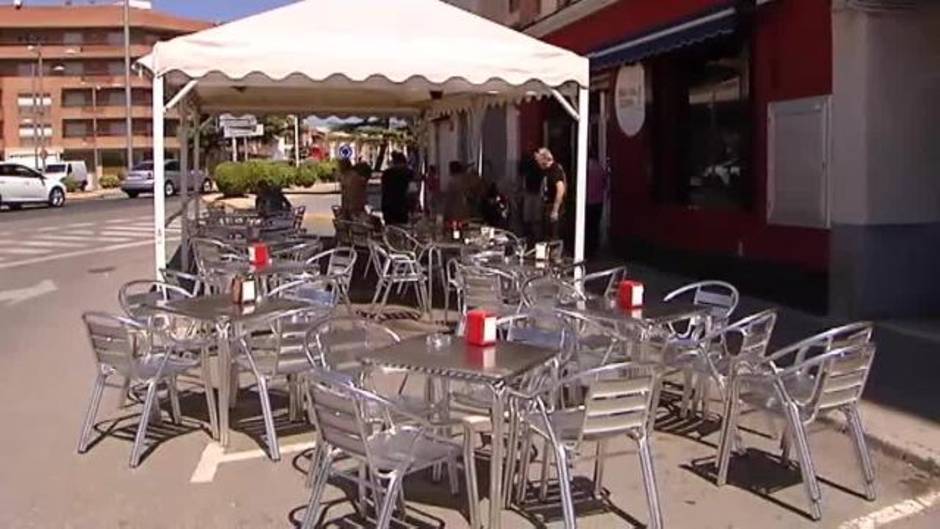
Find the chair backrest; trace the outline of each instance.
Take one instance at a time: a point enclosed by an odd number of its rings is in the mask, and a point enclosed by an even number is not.
[[[306,206],[297,206],[292,208],[292,212],[293,228],[296,231],[300,231],[303,227],[303,223],[305,215],[306,210]]]
[[[588,387],[584,405],[584,414],[578,441],[583,441],[585,437],[601,436],[605,437],[626,434],[634,436],[646,435],[651,425],[650,417],[654,408],[653,399],[659,379],[656,367],[649,364],[639,364],[624,363],[608,365],[582,372],[574,378]]]
[[[338,300],[337,277],[312,275],[292,280],[282,284],[264,294],[264,299],[285,298],[309,302],[322,308],[335,306]]]
[[[497,320],[497,330],[507,341],[519,343],[561,351],[569,351],[573,345],[575,337],[563,314],[553,311],[536,309],[502,317]]]
[[[876,350],[875,344],[870,342],[862,342],[839,348],[824,354],[821,358],[816,378],[817,379],[816,390],[811,401],[816,413],[821,413],[855,403],[860,399],[865,388],[874,358]]]
[[[586,296],[573,284],[556,277],[547,276],[529,278],[522,286],[521,291],[522,302],[525,306],[532,307],[538,306],[548,308],[557,306],[561,304],[570,304],[586,300]]]
[[[721,329],[716,330],[710,337],[702,341],[706,344],[713,343],[714,339],[720,339],[727,348],[730,344],[732,335],[737,336],[737,351],[734,355],[737,360],[749,361],[753,363],[759,362],[763,359],[774,330],[777,318],[777,312],[773,309],[768,309],[743,318]]]
[[[194,297],[191,292],[179,286],[154,280],[136,280],[125,284],[119,289],[118,298],[123,311],[130,317],[136,320],[146,319],[152,312],[152,306],[160,301],[184,299]]]
[[[325,316],[324,310],[313,307],[306,307],[272,315],[243,327],[241,336],[237,337],[244,350],[259,371],[263,371],[265,375],[276,376],[282,372],[282,360],[289,358],[296,362],[298,356],[302,363],[305,352],[305,334],[314,324]],[[261,358],[269,358],[274,361],[260,363]]]
[[[454,266],[454,278],[458,288],[458,304],[460,312],[464,315],[469,310],[478,308],[496,310],[504,308],[508,295],[511,291],[514,280],[512,276],[500,270],[482,266],[464,265],[457,262]]]
[[[307,331],[305,339],[305,350],[312,365],[317,368],[334,369],[341,369],[358,366],[357,355],[363,352],[378,349],[399,342],[401,338],[386,326],[373,321],[352,317],[335,317],[319,321]]]
[[[422,248],[420,242],[406,230],[398,226],[386,226],[384,232],[384,241],[386,245],[394,251],[409,252],[416,254],[420,253]]]
[[[148,343],[147,328],[138,322],[122,317],[100,312],[87,312],[82,315],[95,361],[98,365],[106,367],[125,375],[132,375],[135,363],[135,358],[146,352]]]
[[[322,243],[318,240],[311,240],[289,246],[272,252],[273,257],[280,259],[297,262],[302,262],[319,253],[322,249]]]
[[[715,328],[728,322],[740,299],[740,295],[736,287],[724,281],[708,280],[685,285],[665,295],[664,301],[670,301],[690,295],[692,304],[709,307]]]
[[[561,260],[564,254],[564,240],[552,240],[550,241],[545,241],[548,252],[548,259],[551,261],[557,261]],[[534,257],[536,253],[536,249],[534,244],[532,248],[525,252],[525,257]]]
[[[194,296],[199,295],[203,289],[203,279],[195,275],[173,269],[163,268],[158,271],[164,282],[182,288]]]
[[[191,239],[191,245],[198,272],[205,275],[208,271],[207,262],[216,262],[228,260],[232,260],[247,259],[240,252],[233,247],[221,241],[208,238],[199,237]]]
[[[627,269],[624,265],[583,275],[581,278],[572,278],[571,282],[575,285],[582,285],[585,292],[592,291],[609,298],[617,294],[619,283],[627,277]]]
[[[371,425],[364,420],[363,406],[358,394],[348,388],[349,383],[314,374],[313,379],[310,384],[313,414],[316,430],[320,441],[353,457],[365,461],[369,461],[368,439],[372,431]]]
[[[335,211],[334,213],[333,224],[334,228],[336,244],[340,245],[351,244],[353,243],[352,238],[352,222],[335,215]]]

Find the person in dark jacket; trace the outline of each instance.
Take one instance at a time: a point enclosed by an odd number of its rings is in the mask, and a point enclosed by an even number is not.
[[[384,219],[386,224],[405,224],[409,221],[408,206],[408,197],[409,185],[415,175],[407,165],[407,160],[401,152],[393,152],[391,156],[391,166],[383,172],[381,180],[381,205]]]
[[[279,187],[271,185],[263,180],[260,184],[256,195],[255,208],[261,216],[266,217],[292,212],[292,205],[288,200]]]

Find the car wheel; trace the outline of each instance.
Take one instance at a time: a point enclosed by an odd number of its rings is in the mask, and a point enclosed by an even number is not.
[[[203,182],[201,186],[201,189],[202,193],[206,193],[207,194],[212,192],[213,190],[213,186],[212,181],[207,178],[207,179],[203,180]]]
[[[165,196],[169,197],[174,195],[176,192],[176,190],[175,186],[172,181],[166,181],[164,185],[164,192]]]
[[[134,191],[125,191],[126,194],[129,198],[134,199],[138,197],[139,193],[140,192]]]
[[[49,198],[48,202],[51,207],[62,207],[65,202],[65,194],[60,188],[55,188],[50,191]]]

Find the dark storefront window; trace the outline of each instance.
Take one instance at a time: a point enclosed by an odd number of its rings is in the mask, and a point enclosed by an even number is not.
[[[654,98],[654,166],[655,176],[654,197],[660,201],[710,208],[746,208],[750,206],[752,190],[750,161],[751,157],[752,113],[750,104],[748,47],[739,37],[729,37],[696,45],[656,59],[652,65]]]

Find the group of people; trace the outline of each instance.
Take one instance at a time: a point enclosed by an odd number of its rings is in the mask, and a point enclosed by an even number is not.
[[[483,175],[458,161],[451,161],[448,166],[450,179],[446,190],[442,190],[437,168],[431,165],[426,176],[420,177],[409,166],[407,158],[400,152],[393,152],[390,157],[391,163],[381,176],[381,208],[386,224],[407,224],[413,211],[422,209],[442,215],[446,220],[461,220],[480,217],[486,224],[508,228],[510,219],[510,201],[502,193],[490,174]],[[560,229],[565,215],[565,200],[569,193],[567,174],[549,149],[544,147],[534,151],[520,163],[522,224],[525,237],[531,240],[553,240],[563,237]],[[593,254],[597,246],[600,220],[607,187],[607,173],[595,156],[588,161],[587,210],[587,255]],[[366,163],[353,165],[345,159],[341,163],[342,207],[347,215],[354,216],[365,212],[367,184],[373,169]]]

